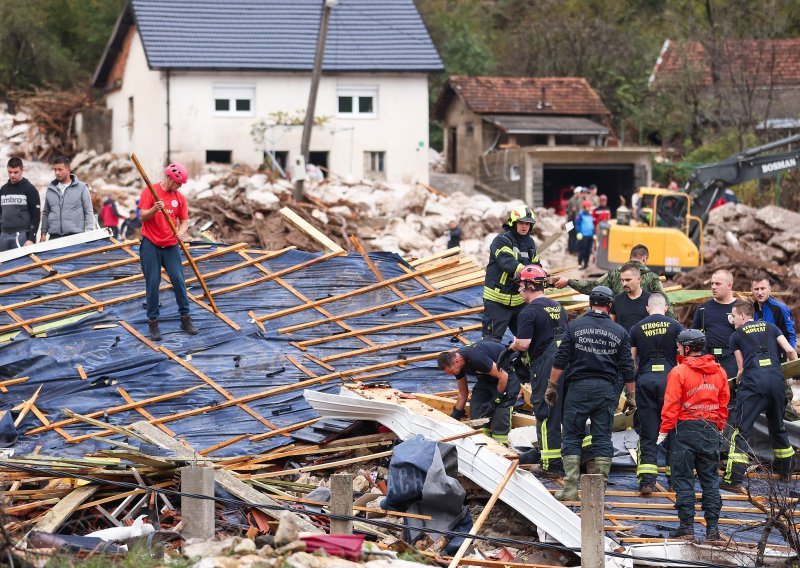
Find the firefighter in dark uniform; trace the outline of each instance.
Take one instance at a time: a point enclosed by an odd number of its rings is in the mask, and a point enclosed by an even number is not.
[[[503,226],[505,230],[493,239],[490,248],[490,258],[487,267],[483,294],[484,308],[482,323],[482,338],[500,342],[507,328],[511,329],[512,333],[516,335],[517,327],[517,318],[524,306],[515,278],[526,265],[539,262],[536,246],[530,234],[535,224],[534,214],[529,207],[522,205],[512,210],[507,221]]]
[[[675,320],[665,315],[668,307],[664,295],[656,293],[649,296],[647,307],[648,316],[632,327],[630,331],[631,350],[636,372],[636,387],[637,411],[635,416],[634,425],[639,438],[637,475],[639,479],[639,491],[644,495],[652,494],[658,472],[657,453],[657,443],[668,373],[677,365],[677,337],[684,327]],[[665,471],[668,479],[671,473],[668,461]],[[669,454],[669,446],[665,443],[665,449]]]
[[[527,352],[530,363],[531,401],[537,422],[537,437],[539,444],[539,469],[533,473],[546,477],[560,477],[564,474],[561,458],[561,401],[550,408],[544,400],[544,394],[550,375],[554,356],[568,321],[567,315],[560,303],[544,296],[544,290],[548,282],[548,276],[544,269],[537,265],[528,265],[520,272],[518,278],[521,294],[526,304],[518,319],[518,329],[515,340],[510,346],[511,350]],[[559,398],[563,400],[563,384],[559,382]]]
[[[738,300],[733,305],[733,322],[736,329],[730,340],[730,349],[736,359],[738,367],[737,380],[738,385],[736,405],[732,422],[733,428],[723,481],[720,487],[732,491],[739,491],[748,465],[748,439],[754,423],[761,412],[765,412],[774,454],[774,469],[786,481],[793,470],[793,457],[795,452],[790,443],[783,419],[786,403],[783,374],[779,363],[781,351],[791,360],[797,359],[797,354],[779,328],[770,322],[754,321],[754,306],[749,302]]]
[[[569,366],[569,376],[564,392],[562,427],[563,439],[561,448],[563,466],[566,473],[564,490],[556,494],[558,500],[574,500],[577,496],[578,478],[580,474],[581,450],[587,419],[592,419],[590,428],[595,466],[606,484],[614,451],[611,439],[614,415],[619,399],[618,384],[625,382],[626,393],[625,414],[635,412],[635,378],[628,333],[619,325],[611,320],[608,313],[613,301],[613,292],[605,286],[598,286],[591,291],[589,301],[591,311],[568,324],[554,361],[544,400],[552,407],[558,400],[558,383],[565,369]]]
[[[706,353],[714,356],[716,360],[723,368],[730,379],[738,372],[735,358],[729,349],[729,339],[734,330],[729,316],[735,299],[732,292],[733,280],[732,274],[726,270],[718,270],[712,274],[711,285],[712,298],[699,306],[694,315],[691,327],[703,331],[706,338]],[[731,403],[735,396],[735,385],[731,385]]]
[[[487,418],[492,418],[488,426],[483,428],[483,433],[501,443],[507,444],[511,423],[512,411],[520,389],[518,378],[512,368],[506,369],[499,368],[497,362],[506,351],[506,347],[496,341],[482,340],[455,351],[441,352],[437,358],[438,368],[456,377],[458,392],[457,401],[451,417],[461,419],[465,414],[465,407],[469,392],[467,378],[468,374],[476,378],[470,401],[470,419]]]

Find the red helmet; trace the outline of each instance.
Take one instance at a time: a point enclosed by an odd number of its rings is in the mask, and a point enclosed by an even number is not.
[[[164,172],[166,176],[167,176],[177,183],[183,185],[188,179],[188,172],[185,166],[177,162],[172,162],[165,168]]]
[[[534,288],[543,289],[548,280],[548,276],[545,270],[540,265],[528,265],[521,270],[516,277],[517,282],[532,284]]]

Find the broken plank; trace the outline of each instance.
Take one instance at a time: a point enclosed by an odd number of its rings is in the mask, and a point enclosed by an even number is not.
[[[99,485],[85,485],[75,489],[68,495],[62,499],[34,526],[34,530],[50,533],[55,533],[76,509],[99,489]]]
[[[216,483],[238,498],[242,499],[252,506],[265,505],[272,507],[281,508],[280,504],[238,479],[228,472],[223,470],[216,470],[214,474]],[[130,425],[131,429],[150,439],[150,442],[173,452],[181,459],[192,461],[196,460],[201,462],[205,459],[193,449],[166,435],[160,430],[147,422],[141,421]],[[301,516],[291,513],[301,531],[312,532],[316,534],[322,534],[321,530]],[[269,508],[258,508],[273,519],[277,519],[282,511]]]
[[[281,216],[304,234],[330,251],[336,253],[345,253],[344,249],[306,221],[296,213],[288,207],[284,207],[278,211]]]

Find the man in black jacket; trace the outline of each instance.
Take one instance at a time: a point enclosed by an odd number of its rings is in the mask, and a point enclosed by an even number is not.
[[[484,310],[482,322],[482,338],[501,342],[507,327],[516,335],[517,327],[517,316],[525,306],[515,278],[524,267],[531,264],[540,264],[534,241],[530,235],[535,223],[533,212],[529,207],[522,205],[512,210],[507,221],[503,226],[505,230],[494,239],[490,247],[490,258],[487,266],[483,296],[484,302]]]
[[[36,189],[23,175],[23,161],[15,156],[8,161],[7,166],[9,181],[0,188],[0,251],[31,245],[35,242],[40,222],[40,196]]]
[[[558,383],[565,369],[569,366],[569,375],[564,398],[562,423],[563,435],[561,450],[563,467],[566,472],[564,490],[556,494],[558,500],[574,500],[577,496],[577,487],[580,471],[582,442],[584,438],[587,419],[591,420],[590,430],[596,468],[607,483],[614,451],[611,439],[614,413],[619,400],[619,384],[624,381],[626,389],[625,413],[630,414],[636,410],[634,387],[635,377],[628,333],[619,325],[611,320],[608,313],[613,301],[612,291],[604,286],[597,286],[590,294],[590,312],[569,323],[555,357],[544,400],[552,407],[558,400]]]

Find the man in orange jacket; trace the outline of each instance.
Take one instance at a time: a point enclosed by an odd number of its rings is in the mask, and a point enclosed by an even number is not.
[[[680,523],[679,529],[669,532],[669,537],[694,540],[695,495],[694,490],[695,483],[694,468],[702,490],[702,506],[706,523],[706,541],[720,541],[718,526],[721,503],[718,477],[720,434],[726,423],[730,393],[726,373],[711,355],[702,355],[705,345],[705,334],[698,329],[686,329],[677,336],[678,350],[678,364],[668,375],[658,440],[659,445],[672,433],[670,445],[670,462],[672,470],[672,485],[676,492],[676,507]]]

